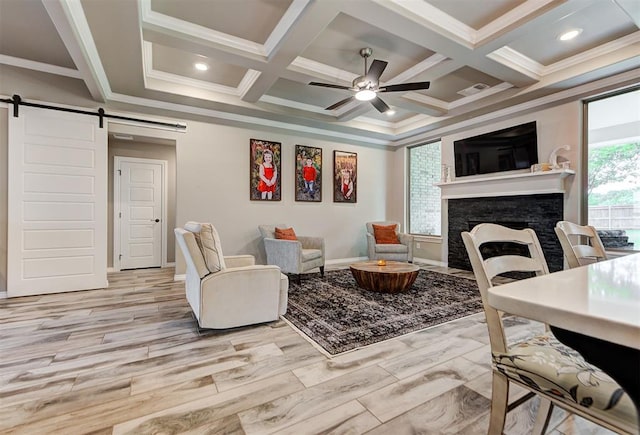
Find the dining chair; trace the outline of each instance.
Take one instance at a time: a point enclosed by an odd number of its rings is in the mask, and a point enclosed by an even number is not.
[[[476,226],[469,232],[463,232],[462,236],[481,295],[488,329],[492,356],[492,398],[488,434],[502,434],[507,413],[531,397],[540,396],[541,401],[534,427],[533,433],[544,433],[555,405],[614,431],[622,433],[634,433],[637,429],[637,420],[635,408],[630,398],[618,384],[598,368],[587,363],[578,352],[560,343],[547,328],[544,333],[522,341],[513,343],[507,338],[503,322],[504,313],[493,308],[488,301],[488,289],[494,286],[494,280],[499,275],[511,272],[528,272],[537,275],[549,274],[549,270],[536,234],[532,229],[515,230],[495,224],[484,223]],[[530,391],[525,397],[509,404],[508,400],[509,386],[512,382]]]
[[[596,262],[606,260],[607,256],[602,242],[596,230],[593,226],[583,226],[567,221],[559,221],[554,229],[563,249],[564,255],[570,268],[574,268]]]

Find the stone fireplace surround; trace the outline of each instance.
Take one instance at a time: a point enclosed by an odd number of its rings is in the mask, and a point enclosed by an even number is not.
[[[563,209],[564,199],[562,193],[543,194],[491,197],[479,197],[448,200],[448,266],[471,271],[471,265],[461,236],[461,232],[470,230],[476,224],[482,222],[496,223],[516,229],[529,228],[534,230],[539,240],[548,265],[551,272],[563,270],[563,254],[561,246],[554,231],[555,224],[563,218]]]
[[[554,231],[555,224],[564,218],[564,204],[565,182],[568,177],[575,175],[573,170],[555,170],[537,173],[523,172],[493,175],[486,177],[465,177],[449,182],[436,184],[442,189],[442,198],[447,200],[448,212],[448,266],[462,269],[472,270],[460,233],[472,229],[477,223],[488,222],[495,223],[517,229],[530,228],[536,232],[548,265],[551,272],[562,270],[564,262],[562,249]],[[509,249],[519,252],[515,244],[502,244],[498,246],[486,246],[481,249],[482,255],[491,256],[491,251]]]

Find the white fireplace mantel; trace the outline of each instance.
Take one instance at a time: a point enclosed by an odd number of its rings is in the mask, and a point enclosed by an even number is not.
[[[448,199],[525,195],[553,193],[565,193],[565,177],[575,175],[575,171],[568,169],[535,172],[526,172],[485,177],[465,177],[459,180],[434,184],[441,188],[441,199]]]

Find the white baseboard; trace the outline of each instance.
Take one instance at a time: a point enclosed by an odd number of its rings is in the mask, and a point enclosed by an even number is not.
[[[368,257],[353,257],[349,258],[345,258],[328,260],[324,261],[326,266],[346,265],[357,262],[366,261],[368,260]],[[447,263],[437,261],[414,257],[414,263],[417,261],[424,263],[433,265],[438,266],[446,267]],[[174,281],[185,281],[186,277],[186,274],[174,274]]]
[[[175,267],[175,262],[170,262],[160,267],[162,268],[166,268]],[[107,267],[107,273],[119,272],[118,271],[120,270],[117,270],[113,267]]]
[[[354,257],[350,258],[346,258],[338,259],[327,260],[325,261],[325,265],[338,265],[347,263],[352,263],[369,260],[368,259],[368,257]]]
[[[415,262],[413,263],[419,262],[437,266],[445,267],[449,266],[447,262],[444,262],[432,260],[416,257],[414,257],[413,261]]]

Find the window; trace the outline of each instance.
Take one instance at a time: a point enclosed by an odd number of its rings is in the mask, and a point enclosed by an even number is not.
[[[413,234],[430,235],[441,235],[441,189],[433,184],[441,181],[441,141],[430,143],[409,148],[408,153],[409,165],[409,208],[408,212],[409,220],[409,232]]]
[[[640,251],[640,88],[631,91],[608,96],[587,102],[588,145],[587,150],[587,209],[588,223],[596,228],[607,250],[631,250]]]

